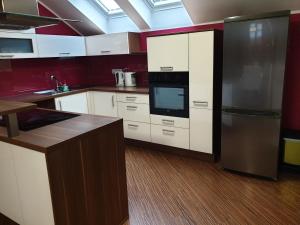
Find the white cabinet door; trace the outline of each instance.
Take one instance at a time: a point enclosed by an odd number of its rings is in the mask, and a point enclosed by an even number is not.
[[[6,216],[19,224],[23,224],[22,214],[21,210],[20,201],[20,197],[18,191],[18,185],[15,170],[12,150],[10,149],[10,145],[0,141],[0,200],[0,212]]]
[[[87,54],[88,56],[99,55],[121,54],[129,54],[129,50],[128,33],[118,33],[114,34],[108,34],[92,36],[86,37],[86,46]]]
[[[85,44],[85,42],[84,37],[72,36],[47,35],[37,35],[37,41],[38,45],[39,57],[65,57],[84,56],[86,55]]]
[[[189,149],[189,129],[176,128],[172,127],[156,125],[151,124],[151,134],[152,142],[155,143],[170,146],[186,149]]]
[[[140,104],[128,103],[118,102],[118,116],[126,120],[141,122],[146,123],[150,123],[150,109],[149,105],[145,104]]]
[[[208,109],[197,109],[191,108],[190,111],[190,150],[206,153],[212,154],[213,152],[213,144],[212,140],[213,134],[213,128],[212,123],[213,111]]]
[[[22,58],[37,58],[38,56],[38,51],[37,47],[36,34],[18,33],[4,32],[0,32],[0,59]]]
[[[100,92],[92,91],[94,92],[89,92],[90,102],[90,113],[96,115],[109,116],[113,117],[117,117],[118,115],[117,104],[116,97],[116,93],[112,92]]]
[[[173,71],[188,71],[188,34],[180,34],[178,35],[172,35],[153,37],[149,37],[147,40],[148,64],[148,72]]]
[[[132,103],[143,104],[149,104],[149,95],[147,94],[134,94],[122,93],[118,93],[117,96],[117,101],[122,102]]]
[[[79,93],[81,94],[76,94],[58,98],[55,99],[56,109],[62,111],[78,113],[82,113],[87,114],[88,112],[88,108],[87,93]]]
[[[213,80],[214,46],[214,31],[209,31],[207,32],[203,32],[193,33],[189,34],[189,78],[190,86],[189,84],[190,98],[190,107],[199,108],[205,108],[212,109],[213,103]]]
[[[124,121],[124,135],[126,138],[138,140],[144,141],[151,142],[150,125],[151,124],[145,123],[136,122],[130,121]]]

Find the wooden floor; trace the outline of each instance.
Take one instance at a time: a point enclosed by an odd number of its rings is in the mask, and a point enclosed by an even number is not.
[[[149,150],[145,150],[134,147],[127,147],[126,155],[130,218],[130,225],[202,225],[211,224],[216,225],[220,224],[241,225],[245,224],[262,225],[300,225],[300,175],[292,174],[282,174],[278,182],[238,175],[222,170],[218,165]]]

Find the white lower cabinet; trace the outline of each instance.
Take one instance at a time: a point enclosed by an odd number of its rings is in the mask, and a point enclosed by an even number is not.
[[[103,116],[117,117],[118,115],[118,110],[116,98],[116,93],[112,92],[101,92],[93,91],[88,93],[89,97],[89,113],[91,114]]]
[[[0,203],[0,212],[7,216],[9,218],[21,225],[54,225],[54,220],[50,188],[45,154],[2,142],[0,142]]]
[[[213,134],[213,125],[212,123],[213,111],[209,109],[200,109],[190,108],[190,148],[191,150],[205,153],[212,154],[213,152],[213,142],[212,138]]]
[[[67,96],[63,97],[56,98],[55,101],[56,109],[62,111],[77,113],[81,113],[85,114],[89,113],[88,106],[88,102],[87,93],[85,92],[86,93],[81,93]]]
[[[189,149],[189,129],[176,128],[172,127],[157,125],[155,125],[151,124],[151,134],[152,142],[154,143],[171,146],[185,149]]]
[[[118,115],[125,120],[140,122],[146,123],[150,123],[150,110],[149,105],[145,104],[136,104],[130,103],[118,102]]]
[[[149,142],[151,142],[150,124],[148,123],[143,123],[131,121],[124,121],[124,134],[125,138],[133,139],[138,140]]]
[[[166,116],[157,115],[151,114],[151,124],[166,126],[182,128],[188,129],[190,124],[189,119],[189,118],[174,117]]]

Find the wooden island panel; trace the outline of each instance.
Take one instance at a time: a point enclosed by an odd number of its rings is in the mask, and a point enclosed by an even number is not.
[[[126,179],[125,156],[125,148],[123,134],[123,128],[122,119],[102,128],[81,136],[81,139],[73,139],[64,143],[54,147],[46,153],[46,157],[48,169],[55,223],[57,225],[119,225],[124,223],[128,218],[128,203]]]

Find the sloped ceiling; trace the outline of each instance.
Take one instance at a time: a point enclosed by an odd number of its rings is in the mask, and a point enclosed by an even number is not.
[[[225,18],[232,16],[246,15],[267,12],[283,10],[300,10],[300,0],[181,0],[184,7],[165,10],[153,11],[146,7],[145,0],[115,0],[125,12],[124,18],[132,21],[134,26],[141,30],[146,30],[168,28],[192,25],[223,20]],[[93,35],[112,32],[114,30],[129,31],[124,22],[121,17],[114,19],[114,27],[118,21],[119,29],[110,29],[109,17],[105,16],[99,9],[94,0],[40,0],[38,1],[52,11],[56,15],[62,18],[68,18],[82,21],[78,23],[69,23],[69,25],[83,35]]]
[[[182,1],[188,12],[194,24],[199,24],[209,22],[222,20],[227,17],[245,15],[267,12],[283,10],[300,10],[300,0],[182,0]]]

